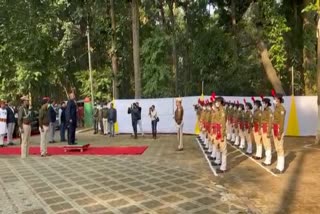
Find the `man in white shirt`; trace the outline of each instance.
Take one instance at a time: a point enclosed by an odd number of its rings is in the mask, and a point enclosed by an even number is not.
[[[4,136],[6,135],[7,131],[7,111],[5,107],[5,102],[0,100],[0,147],[4,147]]]

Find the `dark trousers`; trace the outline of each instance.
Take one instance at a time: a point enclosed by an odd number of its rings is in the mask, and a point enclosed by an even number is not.
[[[97,133],[98,131],[98,119],[96,118],[94,118],[94,132]]]
[[[66,124],[65,123],[61,123],[60,126],[60,141],[64,141],[67,139],[65,138]]]
[[[68,144],[74,144],[75,142],[75,138],[76,124],[70,124],[68,130]]]
[[[153,137],[156,137],[157,131],[157,121],[156,120],[152,120],[151,122],[152,128],[152,133]]]
[[[132,125],[134,133],[134,136],[137,137],[137,120],[132,120]]]
[[[97,133],[98,133],[99,129],[98,130],[99,127],[99,123],[100,125],[101,132],[102,134],[104,130],[103,121],[104,120],[97,118],[95,118],[94,121],[94,132]]]

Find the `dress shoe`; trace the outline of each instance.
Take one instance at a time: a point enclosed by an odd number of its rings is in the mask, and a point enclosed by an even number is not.
[[[177,151],[183,151],[183,148],[178,148]]]
[[[263,157],[254,156],[252,157],[256,160],[261,160],[262,158]]]
[[[218,163],[212,162],[212,165],[215,166],[220,166],[221,164],[222,163]]]
[[[270,166],[271,164],[272,163],[268,164],[265,164],[267,163],[262,162],[262,165],[265,166]]]
[[[208,156],[208,159],[212,161],[216,160],[215,159],[214,157],[210,156]]]
[[[283,171],[279,171],[281,170],[274,168],[276,169],[272,169],[271,171],[276,174],[283,174]]]
[[[251,153],[246,152],[245,154],[249,156],[251,156],[253,154]]]
[[[11,145],[16,145],[12,142],[9,142],[8,145],[13,146]]]
[[[226,173],[226,170],[217,169],[216,172],[222,174],[222,173]]]

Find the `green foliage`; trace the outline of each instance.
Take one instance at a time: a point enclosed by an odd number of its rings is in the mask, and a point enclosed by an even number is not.
[[[270,85],[261,66],[256,44],[259,39],[263,40],[268,47],[269,55],[286,91],[290,91],[291,65],[296,69],[297,86],[303,95],[304,88],[315,88],[316,63],[315,58],[316,31],[314,23],[307,25],[300,24],[306,14],[309,21],[313,23],[313,17],[318,9],[313,3],[304,8],[294,7],[292,1],[286,0],[280,6],[273,0],[252,0],[235,1],[235,25],[231,23],[232,9],[230,0],[204,0],[174,1],[174,27],[170,19],[169,6],[170,1],[162,0],[162,7],[159,1],[141,1],[140,10],[140,46],[143,97],[166,97],[174,95],[175,81],[172,69],[172,38],[175,38],[178,62],[178,90],[181,96],[197,95],[201,94],[201,81],[205,81],[205,94],[214,92],[225,95],[255,95],[269,91]],[[134,94],[134,77],[132,55],[131,6],[127,1],[115,1],[116,33],[117,46],[115,50],[111,50],[111,41],[112,35],[109,0],[92,1],[56,0],[48,1],[0,0],[0,98],[15,99],[23,94],[31,93],[34,97],[49,96],[65,100],[65,92],[76,86],[80,99],[90,95],[87,49],[87,25],[90,26],[91,47],[95,98],[103,100],[110,99],[112,95],[111,51],[117,52],[119,71],[118,75],[120,98],[132,98]],[[209,4],[215,8],[213,15],[208,10]]]
[[[170,68],[166,60],[170,42],[170,38],[163,33],[164,32],[157,30],[159,31],[152,32],[153,36],[149,38],[144,40],[141,48],[141,52],[143,68],[143,93],[145,97],[165,97],[172,96],[171,91],[171,86],[167,83],[171,81]]]
[[[112,96],[112,71],[108,68],[104,68],[106,69],[97,70],[93,70],[92,72],[93,84],[94,100],[98,100],[103,101],[111,100]],[[82,70],[84,71],[80,71],[75,74],[76,78],[76,80],[80,83],[80,87],[79,88],[81,97],[91,97],[91,89],[90,76],[90,72],[87,70]]]

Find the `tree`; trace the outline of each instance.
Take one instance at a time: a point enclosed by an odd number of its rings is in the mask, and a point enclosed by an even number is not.
[[[118,81],[118,69],[117,50],[116,41],[117,37],[116,30],[115,9],[114,4],[114,0],[110,0],[110,13],[112,28],[112,44],[110,52],[112,60],[113,79],[113,95],[114,99],[118,99],[119,97],[119,91],[118,86],[119,88]]]
[[[141,80],[140,61],[140,57],[139,28],[139,0],[132,0],[131,4],[132,14],[132,27],[133,47],[133,54],[134,72],[134,76],[135,94],[135,98],[137,99],[141,98],[142,93],[141,88]]]

